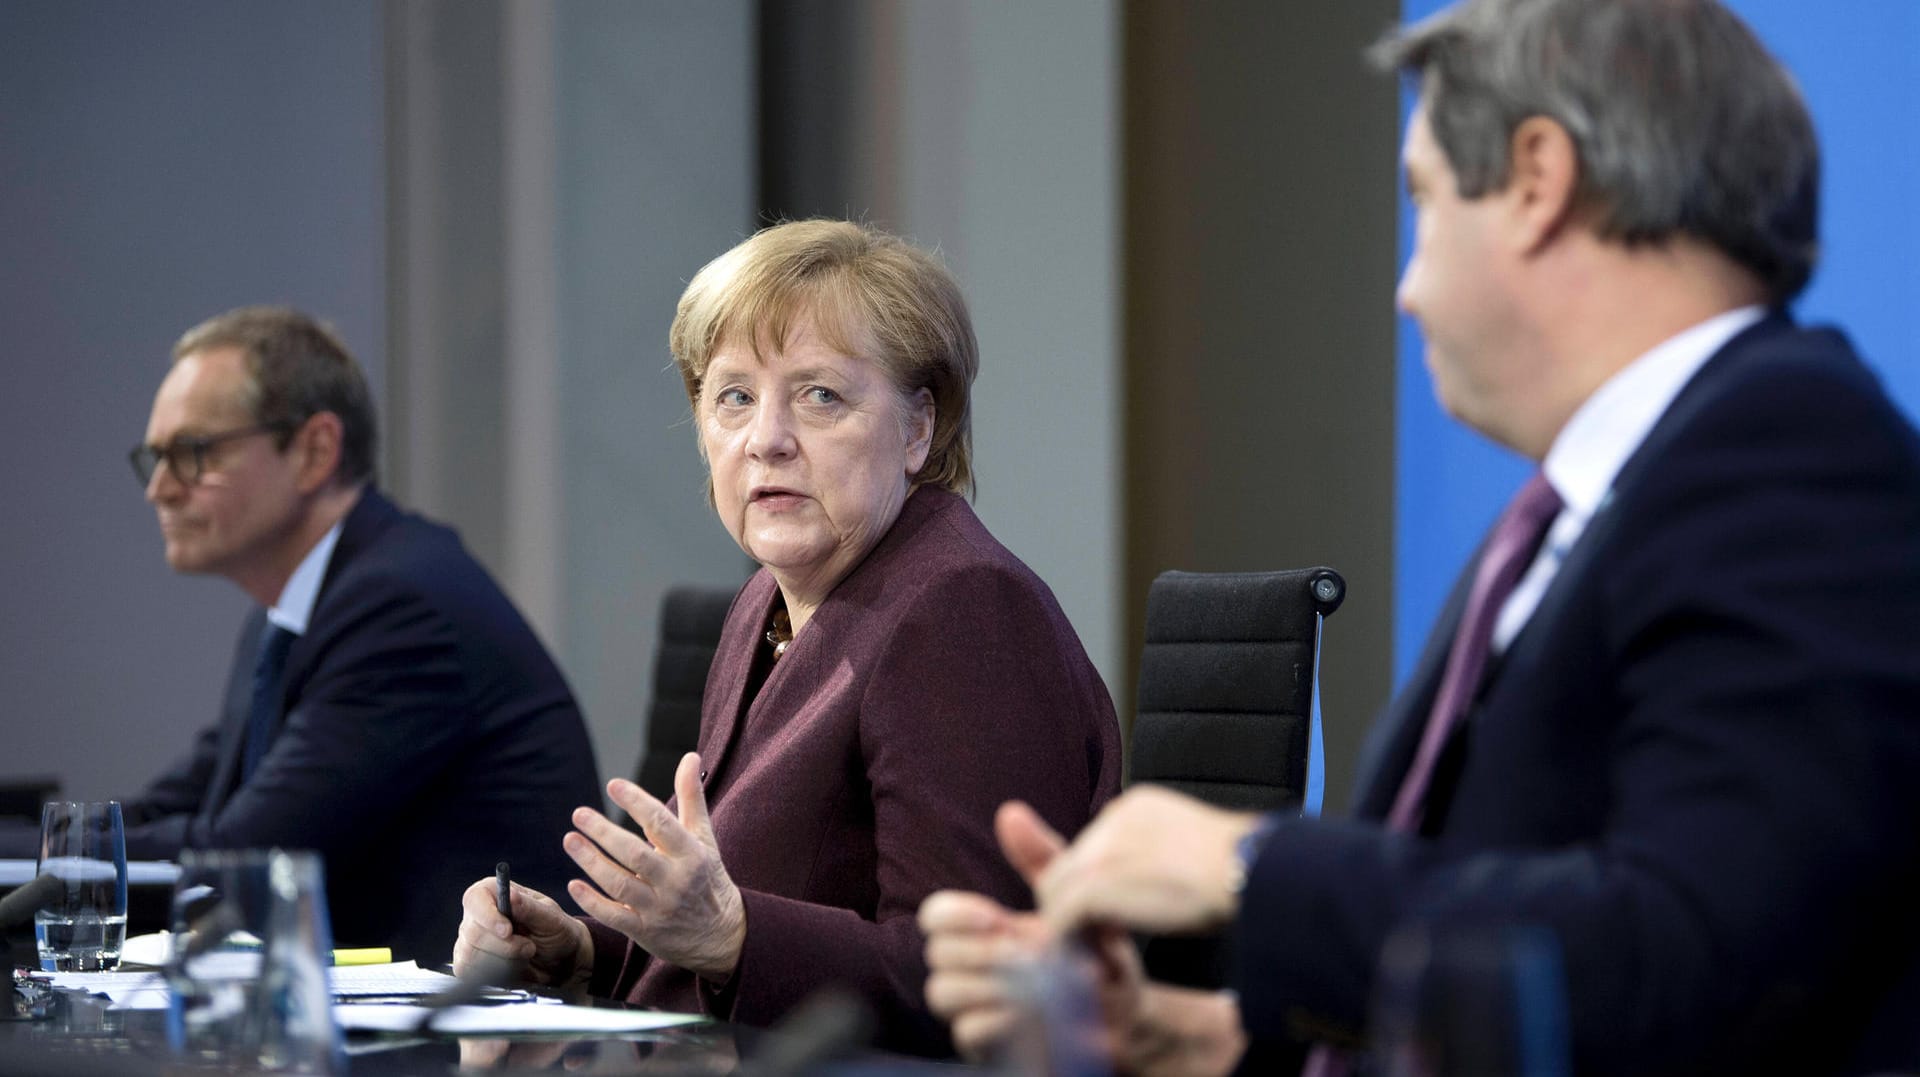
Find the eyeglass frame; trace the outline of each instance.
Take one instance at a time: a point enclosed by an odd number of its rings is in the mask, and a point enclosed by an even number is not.
[[[297,424],[283,421],[256,424],[215,434],[197,437],[176,437],[163,446],[141,443],[129,450],[128,459],[143,490],[147,488],[163,462],[178,480],[185,486],[195,486],[206,473],[205,456],[208,450],[222,444],[265,433],[286,433],[297,428]],[[191,475],[185,474],[177,462],[181,453],[190,451],[193,465]]]

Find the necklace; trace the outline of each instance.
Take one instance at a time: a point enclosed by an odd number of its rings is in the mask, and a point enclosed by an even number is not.
[[[782,657],[794,638],[790,625],[790,619],[787,611],[783,608],[774,611],[771,617],[771,626],[765,634],[765,639],[773,648],[773,657],[776,662]]]

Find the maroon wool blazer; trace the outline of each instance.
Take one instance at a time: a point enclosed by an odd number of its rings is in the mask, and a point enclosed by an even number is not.
[[[994,811],[1007,798],[1025,799],[1062,833],[1072,836],[1119,788],[1121,773],[1120,735],[1109,695],[1048,587],[989,534],[964,500],[941,489],[920,488],[873,551],[834,590],[771,671],[756,698],[747,698],[748,678],[779,592],[764,569],[748,581],[731,608],[706,686],[699,743],[712,822],[723,860],[744,898],[747,938],[732,981],[715,986],[651,956],[610,927],[588,920],[595,942],[594,993],[756,1025],[772,1024],[814,990],[830,984],[853,991],[874,1007],[884,1046],[923,1053],[950,1052],[944,1027],[924,1010],[922,940],[913,920],[922,898],[942,887],[980,891],[1014,907],[1030,907],[1029,889],[1003,859],[991,830]]]

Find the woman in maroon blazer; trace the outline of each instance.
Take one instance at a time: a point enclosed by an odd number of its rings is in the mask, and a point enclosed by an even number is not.
[[[588,808],[577,809],[564,847],[587,875],[568,889],[591,919],[573,919],[540,893],[514,887],[511,923],[496,911],[488,879],[468,889],[454,964],[462,970],[484,952],[526,961],[534,980],[752,1024],[769,1023],[826,984],[856,991],[875,1008],[886,1046],[929,1052],[948,1051],[945,1032],[923,1007],[924,966],[914,912],[924,896],[945,886],[982,890],[1009,904],[1027,900],[1027,889],[1000,854],[991,828],[995,806],[1011,797],[1028,801],[1060,831],[1076,832],[1119,787],[1118,725],[1103,685],[1049,589],[985,530],[962,496],[971,491],[969,393],[979,357],[958,285],[931,256],[895,238],[846,222],[814,220],[769,227],[704,267],[682,296],[669,341],[689,394],[718,515],[732,538],[762,566],[734,601],[707,684],[698,753],[683,758],[667,805],[620,779],[607,792],[647,832],[645,841]]]

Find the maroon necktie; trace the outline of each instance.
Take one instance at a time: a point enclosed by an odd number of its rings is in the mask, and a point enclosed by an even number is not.
[[[1465,714],[1486,669],[1495,621],[1538,549],[1548,527],[1563,504],[1542,473],[1536,472],[1515,496],[1496,523],[1488,539],[1449,652],[1448,661],[1414,759],[1403,779],[1385,823],[1389,830],[1404,832],[1418,830],[1436,762],[1447,739]]]
[[[1529,566],[1562,502],[1542,473],[1536,472],[1509,503],[1487,539],[1415,757],[1403,779],[1385,823],[1390,832],[1411,832],[1419,828],[1436,761],[1448,737],[1465,714],[1486,669],[1493,629],[1501,610]],[[1322,1045],[1309,1053],[1302,1077],[1338,1077],[1350,1071],[1345,1056]]]

